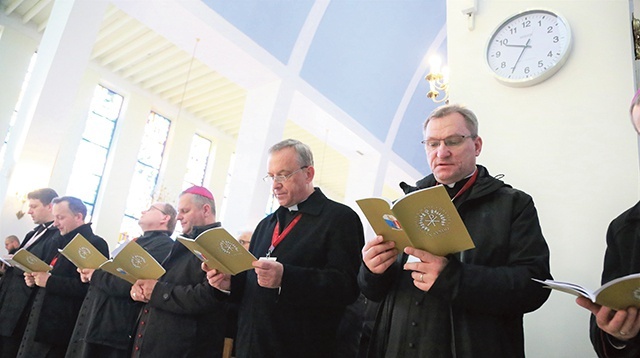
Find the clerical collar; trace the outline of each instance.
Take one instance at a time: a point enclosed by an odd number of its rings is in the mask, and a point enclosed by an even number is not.
[[[296,211],[300,210],[298,208],[298,204],[295,204],[287,208],[290,211]]]
[[[460,180],[460,181],[449,184],[442,184],[444,185],[451,189],[452,189],[459,183],[463,185],[464,185],[469,178],[472,177],[477,170],[477,167],[474,171],[467,176]]]

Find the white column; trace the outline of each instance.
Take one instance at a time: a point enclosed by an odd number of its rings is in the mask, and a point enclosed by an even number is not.
[[[14,110],[18,100],[20,91],[31,59],[35,52],[39,41],[14,29],[8,24],[3,25],[4,21],[0,21],[0,82],[2,85],[2,96],[0,96],[0,140],[4,140],[7,133]],[[7,20],[7,17],[0,17],[0,20]]]
[[[12,132],[12,139],[7,148],[7,154],[0,172],[0,176],[8,177],[8,184],[0,189],[0,197],[5,197],[5,193],[26,192],[38,187],[48,186],[53,167],[58,160],[72,160],[59,157],[58,152],[62,142],[68,140],[69,129],[76,124],[72,114],[80,82],[87,66],[91,51],[108,3],[101,1],[90,1],[68,0],[70,1],[55,1],[49,20],[38,49],[38,57]],[[1,215],[3,222],[2,231],[14,231],[14,224],[21,226],[16,221],[11,205],[7,199]]]
[[[227,183],[227,179],[231,164],[231,159],[235,150],[235,148],[233,144],[227,141],[219,140],[214,144],[215,148],[212,163],[213,167],[211,171],[211,178],[205,186],[210,189],[215,199],[216,207],[217,220],[222,220],[225,225],[225,208],[226,210],[225,190]]]
[[[235,164],[230,183],[230,187],[224,225],[232,234],[246,228],[253,228],[263,218],[270,191],[270,185],[261,181],[267,171],[267,152],[269,147],[283,139],[282,137],[293,92],[290,87],[283,83],[276,81],[249,91],[245,106],[245,111],[237,143]]]

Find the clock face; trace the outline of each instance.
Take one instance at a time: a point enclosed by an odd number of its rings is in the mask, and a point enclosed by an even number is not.
[[[544,10],[530,10],[515,15],[506,20],[495,30],[486,47],[486,59],[489,67],[497,79],[505,84],[518,87],[532,85],[543,81],[555,73],[565,62],[570,51],[571,43],[571,33],[569,25],[565,19],[550,11]]]

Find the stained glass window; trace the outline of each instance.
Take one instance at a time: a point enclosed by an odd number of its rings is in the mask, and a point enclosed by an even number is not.
[[[187,171],[184,178],[183,189],[187,188],[194,185],[202,186],[204,182],[206,171],[212,144],[211,141],[197,134],[195,134],[192,141],[187,166]]]
[[[156,113],[151,112],[148,117],[147,121],[141,141],[141,145],[127,200],[124,217],[121,228],[122,237],[135,237],[141,234],[141,230],[137,223],[142,211],[146,209],[151,205],[158,188],[157,187],[158,178],[163,158],[165,148],[171,124],[170,120]]]
[[[122,96],[98,84],[95,90],[82,138],[77,151],[66,194],[80,198],[87,207],[87,222],[92,217],[102,178],[104,172],[116,125],[122,106],[123,100]]]

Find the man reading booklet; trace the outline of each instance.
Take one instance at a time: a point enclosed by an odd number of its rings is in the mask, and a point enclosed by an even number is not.
[[[131,283],[103,270],[86,268],[78,269],[83,282],[90,282],[90,286],[85,300],[80,311],[80,318],[76,323],[66,356],[70,358],[115,357],[127,357],[137,317],[143,304],[132,300],[130,296]],[[142,212],[138,224],[143,231],[143,235],[135,239],[135,243],[144,249],[156,260],[160,262],[167,256],[173,244],[171,236],[176,224],[176,211],[170,204],[157,202]]]
[[[167,273],[157,280],[139,280],[131,287],[130,294],[133,300],[145,303],[140,313],[134,335],[132,357],[218,357],[222,354],[225,331],[226,312],[225,306],[214,299],[214,289],[207,284],[205,274],[201,269],[201,261],[181,243],[176,241],[173,245],[170,254],[162,263]],[[221,226],[216,220],[215,201],[210,191],[199,185],[184,190],[179,196],[177,220],[181,223],[183,236],[194,238],[207,229]]]

